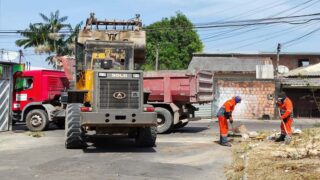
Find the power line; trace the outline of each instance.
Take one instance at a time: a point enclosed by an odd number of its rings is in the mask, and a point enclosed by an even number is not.
[[[208,37],[204,38],[201,39],[204,41],[218,36],[220,38],[212,40],[215,41],[230,38],[235,36],[242,35],[245,33],[253,31],[259,29],[261,29],[261,27],[257,27],[244,31],[240,32],[237,34],[231,35],[224,37],[222,36],[221,38],[221,34]],[[273,17],[281,14],[285,12],[287,12],[295,9],[299,7],[307,4],[308,3],[313,1],[314,0],[309,0],[309,1],[302,3],[299,4],[295,6],[288,9],[286,9],[280,12],[268,17]],[[294,12],[289,14],[289,15],[293,15],[293,14],[301,11],[305,9],[310,6],[310,5],[314,5],[314,4],[319,2],[320,0],[318,0],[313,3],[307,6],[307,7],[303,7],[302,9],[299,9]],[[236,31],[244,28],[246,27],[241,27],[234,30],[229,31],[231,34],[231,31]],[[213,42],[211,41],[205,41],[208,42]],[[226,34],[230,34],[228,33],[223,33]],[[269,26],[268,24],[267,26]]]
[[[247,28],[245,27],[241,27],[231,30],[224,31],[220,33],[212,34],[209,36],[201,39],[204,40],[211,39],[217,37],[219,37],[219,39],[225,39],[221,37],[221,35],[228,34],[235,32],[242,29]],[[284,10],[280,12],[273,15],[267,17],[274,17],[283,13],[286,12],[290,11],[298,7],[306,4],[314,0],[309,0],[309,1],[302,3],[299,4],[295,6]],[[245,31],[239,32],[240,33],[233,35],[236,36],[245,33],[253,31],[257,29],[259,29],[262,27],[256,27]],[[290,14],[288,15],[291,15],[297,12],[302,10],[302,9]],[[285,3],[290,2],[291,0],[287,1],[283,2]],[[227,38],[234,37],[232,36],[228,36]],[[319,2],[319,0],[315,2]],[[312,6],[314,4],[313,2]]]
[[[317,28],[301,36],[285,42],[284,43],[280,43],[284,45],[289,45],[293,43],[309,36],[319,31],[320,31],[320,27]]]
[[[277,2],[279,1],[276,1],[272,3],[268,2],[251,10],[243,12],[244,13],[240,13],[230,17],[222,19],[223,20],[213,22],[205,23],[199,23],[195,25],[204,25],[212,23],[222,22],[228,20],[241,17],[243,15],[250,14],[246,16],[249,16],[253,14],[257,14],[254,12],[268,11],[266,10],[271,9],[284,4],[293,0],[287,0],[287,1],[279,3]]]
[[[288,31],[281,31],[283,32],[279,31],[280,32],[276,33],[269,37],[267,35],[267,37],[257,41],[249,43],[233,48],[232,50],[235,50],[250,46],[254,45],[270,40],[283,35],[283,34],[287,34],[287,33],[295,31],[302,28],[305,28],[306,26],[298,28],[293,29],[293,27],[290,31],[286,30]],[[261,36],[264,37],[266,36]]]

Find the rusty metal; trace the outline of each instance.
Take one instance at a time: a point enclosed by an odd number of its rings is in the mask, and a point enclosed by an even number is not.
[[[79,33],[78,38],[78,43],[83,44],[88,40],[103,41],[118,41],[133,42],[134,46],[134,58],[136,63],[143,63],[145,59],[146,36],[146,32],[142,28],[142,23],[140,19],[140,15],[138,14],[133,18],[127,21],[123,20],[97,20],[94,15],[94,13],[91,13],[89,18],[87,19],[86,24],[83,30]]]

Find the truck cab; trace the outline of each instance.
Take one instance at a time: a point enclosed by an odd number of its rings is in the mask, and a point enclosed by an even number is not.
[[[14,87],[12,103],[13,119],[16,122],[26,122],[28,129],[32,131],[40,131],[45,130],[48,126],[50,122],[54,122],[58,125],[62,127],[63,121],[58,118],[53,114],[63,109],[63,104],[60,103],[60,99],[61,93],[69,87],[69,83],[67,78],[64,72],[60,71],[48,70],[34,70],[28,71],[16,72],[14,76]]]

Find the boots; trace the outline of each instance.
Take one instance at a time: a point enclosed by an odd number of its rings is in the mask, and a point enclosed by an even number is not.
[[[220,136],[220,143],[222,146],[226,146],[231,147],[232,146],[228,141],[227,137]]]
[[[276,142],[285,141],[285,139],[286,135],[282,134],[274,141]]]

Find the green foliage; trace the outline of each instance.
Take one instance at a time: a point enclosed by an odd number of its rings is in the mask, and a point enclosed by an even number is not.
[[[16,41],[16,45],[20,47],[27,48],[33,47],[36,53],[41,54],[45,53],[50,55],[46,59],[49,63],[54,65],[53,62],[54,56],[72,55],[74,50],[74,44],[75,38],[78,33],[80,29],[81,23],[72,28],[72,26],[66,22],[68,18],[67,16],[60,17],[59,10],[52,12],[47,16],[40,12],[41,19],[42,17],[43,22],[37,23],[30,23],[28,28],[24,31],[21,32],[21,34],[24,38]],[[64,33],[63,31],[70,32],[72,33],[68,34]]]
[[[159,70],[176,69],[186,69],[190,63],[193,53],[202,51],[203,45],[197,33],[193,28],[193,25],[183,13],[179,12],[175,16],[168,18],[164,18],[160,21],[154,23],[146,27],[145,30],[147,31],[146,60],[146,64],[141,67],[145,70],[154,70],[155,66],[156,53],[156,49],[158,48],[159,56]]]

